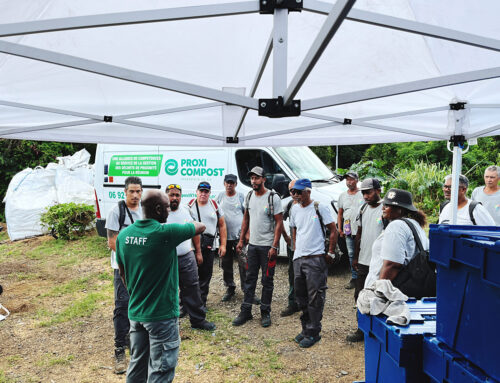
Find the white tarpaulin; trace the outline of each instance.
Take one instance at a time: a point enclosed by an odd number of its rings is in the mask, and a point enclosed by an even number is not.
[[[226,145],[227,137],[239,137],[236,146],[338,145],[426,140],[446,140],[458,133],[466,138],[499,134],[500,112],[500,2],[495,0],[466,1],[462,0],[419,1],[401,0],[348,0],[330,1],[304,0],[301,13],[278,10],[274,14],[259,14],[259,4],[277,0],[247,1],[122,0],[106,1],[47,0],[14,2],[2,0],[0,4],[0,99],[0,137],[9,138],[83,142],[217,146]],[[279,97],[301,101],[300,117],[270,118],[258,115],[259,99]],[[223,103],[248,108],[242,129],[238,130],[240,119],[232,119],[229,126],[222,127]],[[464,101],[464,124],[457,126],[449,104]],[[246,89],[244,95],[226,91],[229,87]]]

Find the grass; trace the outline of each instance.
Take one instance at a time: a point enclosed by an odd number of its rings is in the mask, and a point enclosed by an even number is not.
[[[3,370],[0,370],[0,383],[13,383],[16,382],[12,379],[8,378]]]
[[[74,360],[74,356],[72,355],[63,356],[59,357],[57,356],[53,356],[53,354],[45,353],[39,359],[36,363],[37,366],[42,367],[50,367],[58,365],[68,365]]]

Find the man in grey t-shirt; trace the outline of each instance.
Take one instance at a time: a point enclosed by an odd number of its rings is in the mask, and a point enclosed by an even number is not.
[[[247,232],[250,231],[247,261],[248,267],[245,285],[244,296],[240,314],[233,321],[233,325],[238,326],[253,318],[251,312],[259,270],[262,269],[261,323],[262,327],[269,327],[271,323],[270,311],[274,284],[273,279],[279,247],[279,241],[282,231],[283,222],[282,205],[279,196],[265,188],[265,179],[262,167],[255,166],[249,173],[252,188],[245,201],[245,211],[243,219],[240,238],[236,248],[237,252],[241,252]]]
[[[496,226],[500,226],[500,189],[499,185],[500,177],[500,166],[489,166],[485,171],[484,175],[485,185],[475,188],[471,196],[471,200],[481,202],[491,216],[494,220]]]
[[[225,192],[221,192],[216,199],[217,202],[224,212],[225,222],[226,220],[227,235],[226,254],[222,257],[223,281],[227,289],[222,299],[223,302],[230,301],[235,294],[236,284],[235,286],[233,271],[233,259],[237,257],[240,280],[240,284],[243,291],[246,274],[246,259],[243,252],[236,253],[236,246],[239,240],[244,210],[244,194],[236,191],[237,181],[237,176],[233,174],[226,174],[224,181]]]
[[[355,221],[359,208],[363,203],[363,198],[357,186],[357,183],[359,178],[357,173],[353,172],[348,172],[345,177],[346,183],[348,190],[344,192],[339,196],[338,205],[337,225],[339,229],[339,236],[345,238],[351,269],[351,279],[346,286],[347,290],[354,288],[357,275],[356,270],[353,269],[352,265],[352,261],[354,254],[355,237],[357,229],[356,226]]]
[[[129,294],[121,279],[115,253],[116,249],[116,239],[119,232],[126,227],[132,224],[136,220],[142,219],[142,211],[140,203],[142,192],[142,182],[140,178],[136,177],[128,177],[125,181],[125,201],[119,201],[108,214],[106,222],[108,245],[111,250],[111,265],[114,270],[114,301],[115,305],[113,313],[113,320],[115,335],[114,341],[115,345],[115,361],[114,372],[117,374],[122,374],[126,372],[127,366],[125,351],[128,342],[127,337],[130,327],[128,312]]]
[[[360,189],[365,202],[360,208],[356,219],[357,231],[355,245],[355,252],[353,257],[352,266],[357,272],[357,278],[355,281],[355,287],[354,298],[356,302],[360,291],[363,289],[365,281],[369,271],[373,244],[380,234],[384,227],[382,219],[381,186],[379,180],[375,178],[370,178],[363,180]],[[346,340],[350,342],[358,342],[364,339],[363,332],[358,328],[355,332],[348,334]]]

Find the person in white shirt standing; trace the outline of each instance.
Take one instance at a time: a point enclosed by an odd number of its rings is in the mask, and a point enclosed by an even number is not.
[[[339,236],[345,238],[351,270],[351,279],[345,287],[347,289],[353,289],[355,286],[355,281],[357,277],[357,271],[352,267],[352,263],[355,247],[355,237],[357,229],[355,223],[356,216],[360,207],[364,202],[363,197],[357,186],[359,178],[357,173],[353,172],[348,172],[345,176],[346,183],[348,190],[344,192],[339,196],[338,203],[338,207],[337,226],[339,230]]]
[[[500,189],[499,185],[500,179],[500,166],[489,166],[485,171],[484,176],[485,186],[480,186],[474,189],[471,196],[471,200],[483,203],[482,204],[494,219],[496,226],[500,226]]]
[[[310,179],[300,179],[295,182],[291,193],[296,196],[298,204],[293,205],[291,209],[290,222],[294,244],[294,286],[297,304],[302,311],[301,317],[302,331],[294,338],[301,348],[311,347],[321,339],[321,321],[326,297],[328,266],[328,257],[335,258],[334,250],[337,242],[337,231],[332,213],[327,206],[315,202],[310,198],[312,185]],[[328,252],[325,251],[325,231],[323,225],[329,229],[329,245]]]
[[[495,222],[484,206],[479,203],[474,203],[466,197],[469,181],[464,175],[459,176],[458,200],[457,225],[468,225],[491,226],[495,226]],[[439,218],[439,224],[451,224],[452,214],[452,208],[451,203],[447,203],[442,209]],[[445,184],[443,185],[443,189],[446,199],[451,199],[452,174],[445,177]]]
[[[178,258],[179,282],[180,297],[184,308],[189,316],[191,328],[212,331],[216,328],[215,324],[206,320],[206,312],[204,308],[204,304],[201,297],[201,293],[199,284],[197,264],[201,264],[203,260],[199,236],[195,236],[192,240],[196,251],[196,257],[191,245],[191,238],[178,245],[176,249]],[[166,189],[169,198],[170,206],[170,212],[167,219],[167,224],[175,223],[182,224],[194,222],[189,210],[186,206],[181,205],[182,191],[181,186],[177,184],[169,184]]]

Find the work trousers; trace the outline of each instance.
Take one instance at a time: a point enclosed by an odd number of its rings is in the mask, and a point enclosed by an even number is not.
[[[202,250],[203,262],[201,265],[198,265],[198,269],[199,285],[201,294],[201,298],[205,309],[206,309],[206,304],[209,291],[209,287],[210,283],[213,273],[213,267],[216,250],[208,249]]]
[[[153,322],[138,322],[131,320],[130,335],[131,342],[130,355],[130,361],[127,373],[126,383],[131,383],[157,383],[172,382],[174,378],[178,357],[180,342],[178,319],[176,316],[175,318]]]
[[[127,336],[129,332],[130,326],[128,315],[129,294],[119,274],[119,270],[114,268],[114,277],[113,281],[114,289],[114,304],[113,319],[115,336],[114,338],[115,348],[127,346],[128,341]]]
[[[188,253],[178,257],[179,281],[180,296],[184,308],[188,314],[192,325],[196,325],[205,321],[206,315],[204,302],[202,301],[199,283],[197,265],[195,255],[192,250]]]
[[[357,302],[357,299],[361,290],[363,290],[366,278],[368,274],[369,270],[369,266],[360,264],[358,263],[357,279],[355,281],[354,301]]]
[[[346,235],[345,237],[346,245],[348,252],[349,261],[351,273],[351,279],[354,280],[357,278],[357,274],[356,270],[353,269],[352,264],[355,248],[355,236],[350,235]]]
[[[248,267],[244,292],[244,300],[241,306],[241,310],[244,311],[251,312],[252,304],[254,300],[255,292],[259,271],[260,269],[262,274],[261,279],[262,286],[261,305],[261,313],[270,313],[271,309],[271,304],[274,285],[273,278],[274,278],[275,266],[269,266],[268,253],[271,247],[269,246],[258,246],[250,244],[248,247],[247,261]]]
[[[326,296],[328,267],[324,256],[314,256],[310,257],[301,257],[294,260],[294,274],[295,278],[294,283],[297,304],[302,313],[300,317],[302,328],[302,334],[305,336],[318,336],[321,331],[321,322]]]
[[[288,279],[289,283],[288,302],[288,306],[291,307],[295,307],[297,304],[295,299],[294,280],[294,270],[293,261],[294,251],[292,250],[287,246],[288,266]]]
[[[229,289],[235,290],[236,286],[234,280],[233,265],[235,257],[238,262],[238,266],[240,281],[240,285],[243,292],[244,290],[244,285],[246,277],[246,269],[247,263],[246,257],[243,252],[237,255],[236,246],[239,240],[228,240],[226,246],[226,252],[225,256],[221,260],[221,264],[223,271],[223,277],[224,285]]]

